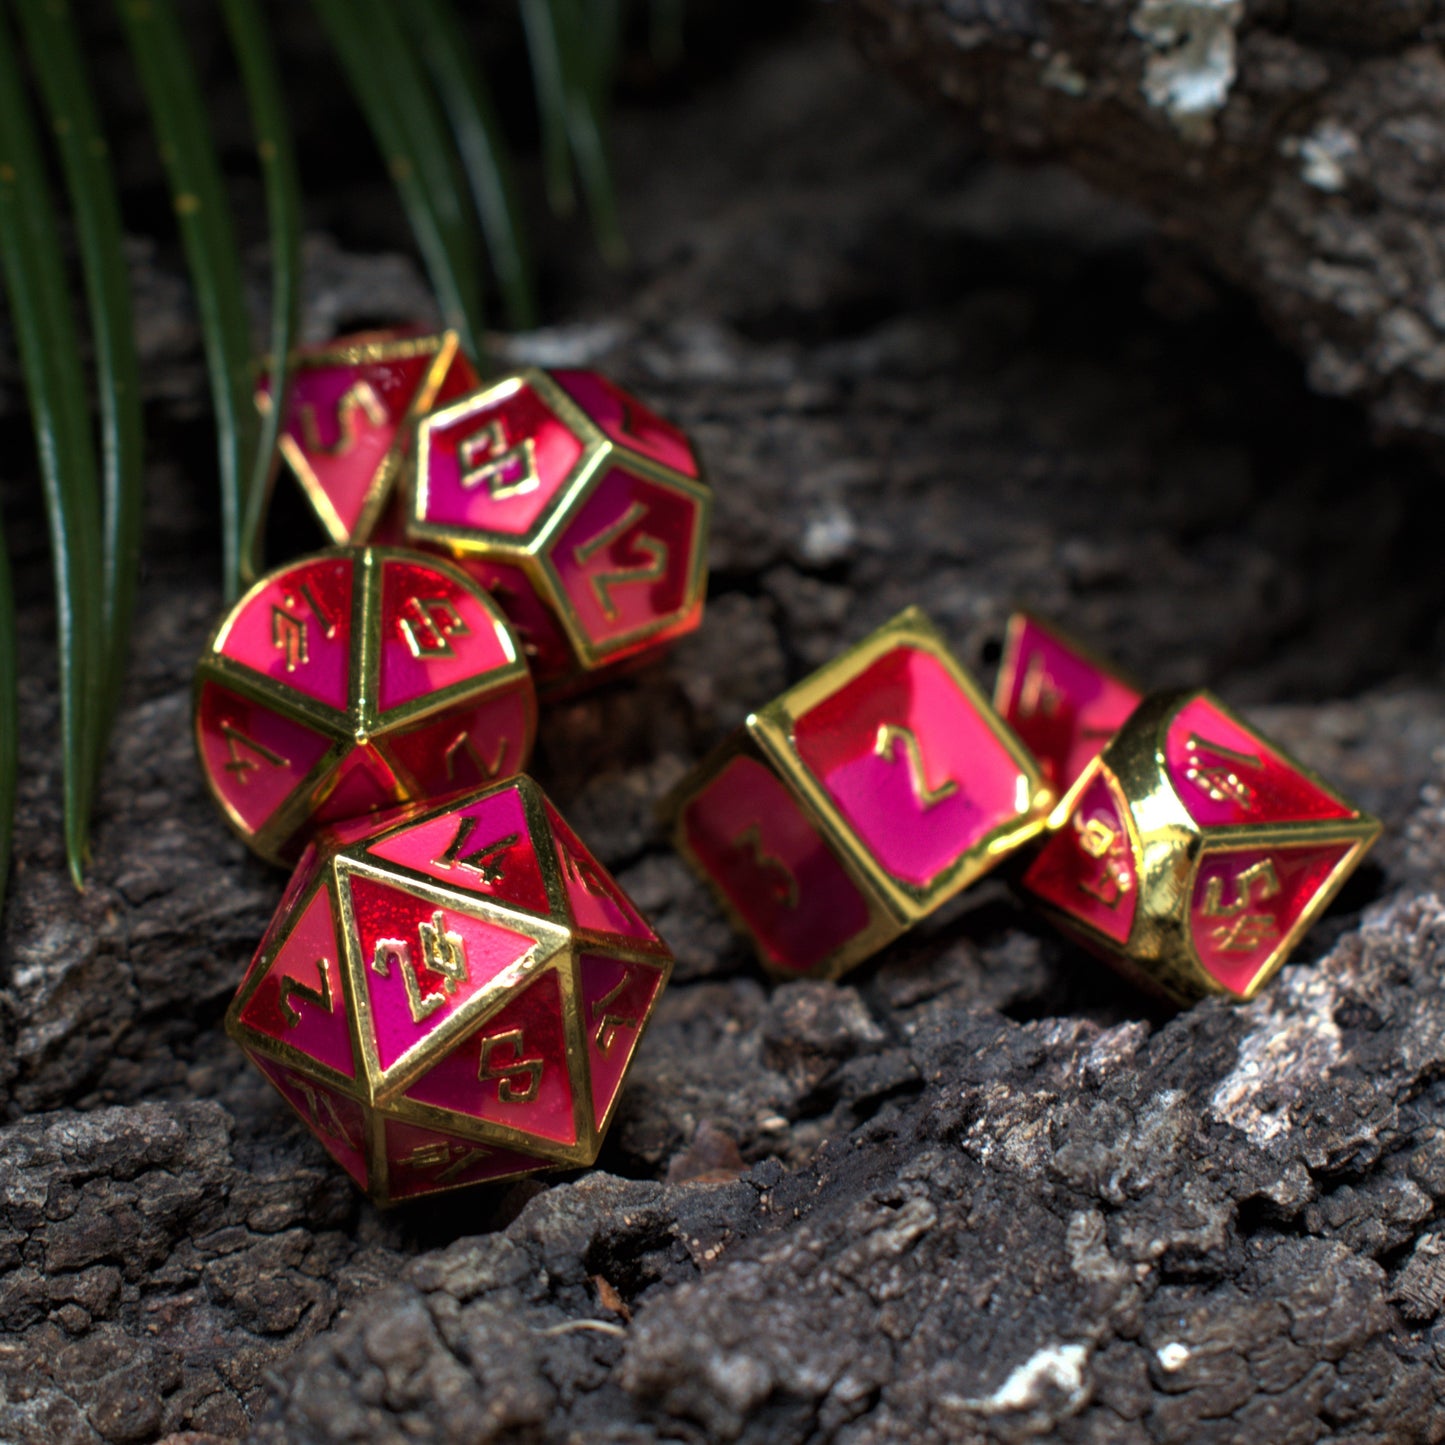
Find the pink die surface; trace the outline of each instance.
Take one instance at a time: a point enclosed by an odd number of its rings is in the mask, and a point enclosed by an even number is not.
[[[580,960],[582,1006],[586,1033],[595,1127],[600,1128],[619,1090],[647,1014],[663,983],[660,969],[601,955],[583,954]]]
[[[1023,616],[1011,631],[1006,693],[999,698],[1000,711],[1040,763],[1047,778],[1058,792],[1066,791],[1100,753],[1140,701],[1139,693],[1110,675],[1031,617]]]
[[[481,686],[489,674],[512,663],[506,629],[482,598],[451,575],[423,562],[390,557],[382,561],[378,706],[383,713],[437,691],[474,680]]]
[[[365,1114],[358,1101],[265,1057],[250,1054],[252,1061],[291,1106],[330,1154],[363,1190],[369,1186],[366,1157]]]
[[[550,547],[549,556],[580,629],[595,647],[609,648],[652,628],[683,619],[688,612],[688,593],[695,557],[699,503],[692,497],[615,465],[609,469]]]
[[[458,545],[465,545],[465,532],[474,531],[521,538],[531,531],[561,492],[582,457],[583,444],[529,384],[521,381],[484,390],[431,417],[424,425],[425,455],[418,460],[425,471],[416,492],[416,521],[456,530]]]
[[[653,942],[657,942],[657,935],[636,911],[615,881],[597,862],[549,803],[546,810],[552,829],[564,885],[575,921],[580,928],[601,934]]]
[[[410,781],[415,796],[437,798],[501,780],[526,766],[535,729],[535,704],[528,679],[518,678],[514,684],[471,707],[458,704],[447,707],[443,714],[387,737],[387,752]]]
[[[568,1066],[561,991],[555,971],[549,969],[513,996],[495,1014],[465,1036],[406,1091],[406,1099],[520,1131],[561,1145],[576,1143],[573,1091]]]
[[[333,555],[301,562],[269,578],[244,599],[232,615],[216,646],[223,656],[259,674],[337,710],[344,710],[350,701],[353,563],[350,557]]]
[[[197,741],[208,775],[243,827],[251,832],[259,831],[332,746],[325,736],[272,710],[269,706],[246,699],[209,680],[202,685],[196,712]]]
[[[1348,819],[1358,816],[1241,727],[1207,697],[1197,697],[1186,704],[1171,722],[1164,747],[1171,783],[1200,827]]]
[[[312,830],[375,815],[403,802],[403,789],[390,766],[374,745],[359,745],[352,747],[333,767],[322,782],[313,803],[306,827]]]
[[[1303,844],[1205,854],[1199,865],[1190,904],[1191,934],[1197,956],[1206,972],[1225,988],[1241,995],[1354,846],[1352,842],[1326,844]]]
[[[884,655],[846,685],[795,720],[794,741],[799,755],[881,866],[892,876],[914,887],[926,887],[986,836],[1027,809],[1032,791],[1030,780],[978,710],[935,656],[904,643]]]
[[[321,887],[294,925],[240,1013],[240,1022],[248,1028],[294,1048],[350,1079],[356,1076],[341,979],[341,967],[328,889]]]
[[[479,1143],[444,1131],[387,1118],[383,1124],[388,1177],[388,1193],[393,1200],[401,1200],[549,1167],[546,1160],[522,1152]]]
[[[1022,885],[1035,896],[1087,924],[1120,945],[1130,938],[1138,901],[1137,872],[1122,801],[1106,774],[1099,772],[1081,793],[1068,824],[1055,833],[1026,871]]]
[[[800,972],[811,971],[869,926],[869,906],[834,854],[820,838],[782,782],[753,758],[737,757],[684,807],[681,821],[688,848],[749,929],[766,959],[776,968]]]
[[[605,433],[615,443],[692,478],[700,476],[697,461],[684,433],[658,416],[635,398],[598,373],[585,371],[559,370],[551,373],[554,379]]]
[[[460,562],[465,571],[487,590],[506,615],[520,642],[534,678],[539,685],[575,671],[577,665],[572,646],[562,625],[538,593],[532,581],[522,569],[479,557],[463,557]]]

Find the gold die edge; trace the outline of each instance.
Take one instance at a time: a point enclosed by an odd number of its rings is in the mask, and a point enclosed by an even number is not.
[[[652,1018],[671,980],[675,959],[669,954],[665,959],[651,958],[631,958],[615,952],[609,955],[656,969],[661,976],[657,986],[632,1038],[620,1076],[618,1085],[600,1123],[596,1122],[594,1102],[589,1115],[596,1141],[594,1159],[609,1131]],[[584,1030],[591,1026],[584,1017],[583,1024]],[[589,1093],[590,1099],[590,1067],[588,1067]]]
[[[1006,625],[1004,649],[994,691],[994,708],[1002,716],[1007,717],[1007,706],[1014,690],[1024,629],[1029,626],[1043,633],[1060,646],[1112,681],[1143,697],[1146,691],[1129,671],[1078,639],[1073,632],[1026,608],[1015,608],[1010,614]]]

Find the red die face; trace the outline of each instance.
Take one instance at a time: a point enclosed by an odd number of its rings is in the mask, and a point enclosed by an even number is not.
[[[1212,992],[1247,998],[1262,987],[1329,902],[1379,834],[1379,824],[1338,796],[1207,694],[1147,699],[1085,774],[1051,820],[1057,830],[1025,874],[1023,884],[1066,928],[1132,974],[1185,1002]]]
[[[646,921],[526,777],[429,809],[411,809],[377,833],[347,832],[350,840],[304,860],[228,1014],[226,1027],[353,1176],[383,1202],[595,1158],[638,1041],[671,969],[671,956]]]
[[[381,539],[380,528],[408,450],[414,419],[431,407],[443,405],[477,385],[475,370],[461,353],[456,333],[429,335],[401,330],[356,334],[296,352],[279,445],[329,538],[337,544]],[[257,395],[261,406],[270,406],[269,378],[263,378]]]
[[[1067,791],[1099,754],[1140,701],[1142,695],[1113,670],[1068,638],[1028,614],[1018,613],[1010,618],[994,704],[1039,761],[1051,785],[1060,793]]]
[[[699,623],[705,587],[705,548],[711,498],[685,437],[618,389],[592,373],[548,374],[529,369],[471,394],[424,419],[418,430],[417,471],[407,535],[458,560],[495,593],[522,633],[540,683],[557,690],[646,656]]]
[[[197,669],[195,724],[198,750],[212,792],[237,831],[262,857],[293,861],[315,829],[422,797],[434,797],[516,772],[527,762],[535,730],[535,695],[516,638],[489,598],[453,566],[412,553],[367,549],[319,554],[264,577],[241,599],[215,633]]]

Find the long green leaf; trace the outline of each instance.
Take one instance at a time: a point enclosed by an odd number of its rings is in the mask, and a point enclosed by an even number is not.
[[[452,163],[444,125],[436,111],[417,58],[389,0],[313,0],[388,167],[419,246],[446,323],[460,332],[464,348],[476,359],[482,338],[476,257]]]
[[[519,209],[511,176],[506,143],[484,78],[471,58],[466,37],[448,0],[412,0],[409,14],[420,52],[434,79],[455,140],[497,277],[510,324],[518,330],[534,326],[536,311],[532,268],[519,228]]]
[[[258,422],[252,395],[251,347],[239,255],[220,169],[196,75],[170,0],[116,0],[166,166],[175,211],[197,299],[217,427],[222,510],[225,591],[231,599],[241,588],[241,547],[247,462],[255,454]]]
[[[8,550],[0,528],[0,907],[2,907],[8,878],[12,849],[18,766],[18,699],[16,658],[17,636]]]
[[[96,580],[101,574],[99,498],[83,371],[61,255],[58,229],[8,21],[0,14],[0,247],[12,321],[26,380],[52,543],[58,627],[66,850],[72,877],[80,887],[87,853],[93,730],[102,705],[99,684],[100,607]]]
[[[567,95],[558,36],[550,0],[518,0],[527,40],[537,98],[542,142],[544,172],[549,203],[557,215],[571,215],[576,203],[567,128]]]
[[[266,195],[271,264],[270,369],[271,406],[262,414],[255,459],[244,508],[239,549],[243,581],[252,582],[264,567],[261,555],[265,515],[278,464],[277,438],[284,418],[291,352],[299,313],[301,202],[294,150],[273,50],[254,0],[223,0],[224,14],[244,80]]]
[[[103,507],[102,538],[101,650],[103,712],[94,728],[91,787],[96,786],[110,729],[123,688],[139,564],[144,497],[142,411],[129,282],[114,175],[67,5],[61,0],[15,0],[31,64],[37,77],[61,160],[76,230],[87,295],[99,405]]]

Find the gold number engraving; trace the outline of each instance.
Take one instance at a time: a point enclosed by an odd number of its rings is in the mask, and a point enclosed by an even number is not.
[[[296,998],[330,1014],[335,1010],[328,961],[324,956],[317,960],[316,967],[319,979],[319,986],[311,986],[292,976],[283,977],[280,994],[283,1015],[288,1026],[298,1026],[302,1017],[291,1001]]]
[[[468,492],[486,483],[490,499],[501,501],[532,492],[541,484],[536,466],[535,441],[530,437],[509,449],[501,419],[494,419],[482,431],[463,440],[457,448],[461,467],[460,484]]]
[[[1063,694],[1050,676],[1042,653],[1033,653],[1027,663],[1019,697],[1019,715],[1023,718],[1031,718],[1040,714],[1046,717],[1053,717],[1058,714],[1064,700]]]
[[[592,1006],[592,1021],[595,1025],[594,1038],[595,1045],[602,1054],[607,1055],[620,1030],[636,1031],[639,1022],[635,1017],[608,1011],[608,1006],[617,1000],[626,987],[631,977],[626,973],[614,987]]]
[[[398,623],[399,629],[413,657],[429,659],[455,656],[451,638],[470,636],[470,628],[449,598],[423,598],[412,596],[399,609]]]
[[[1100,876],[1093,880],[1081,880],[1078,885],[1081,890],[1112,909],[1117,907],[1120,900],[1132,888],[1132,880],[1121,859],[1113,852],[1120,841],[1120,834],[1100,818],[1085,820],[1076,813],[1072,824],[1078,832],[1080,847],[1090,857],[1099,861],[1101,866]]]
[[[519,1028],[488,1037],[482,1044],[478,1077],[481,1082],[497,1081],[499,1101],[505,1103],[525,1103],[537,1098],[545,1062],[540,1058],[523,1059],[523,1031]],[[503,1046],[511,1047],[512,1058],[492,1063],[492,1055]],[[519,1085],[518,1080],[523,1078],[526,1082]]]
[[[754,822],[733,839],[733,847],[750,855],[752,862],[760,873],[773,875],[773,895],[777,902],[789,909],[796,909],[800,901],[800,887],[795,873],[785,862],[766,850],[762,838],[760,824]]]
[[[455,778],[458,753],[464,752],[469,755],[479,772],[488,779],[500,776],[510,742],[506,737],[499,739],[495,761],[489,764],[482,756],[471,734],[463,730],[444,750],[444,759],[448,781]]]
[[[436,910],[430,923],[419,923],[420,961],[413,960],[409,940],[378,939],[370,965],[375,974],[389,979],[392,963],[396,966],[402,978],[413,1022],[419,1024],[447,1002],[446,995],[456,993],[460,984],[468,980],[464,939],[446,929],[444,912]],[[421,993],[420,974],[423,969],[441,976],[444,992]]]
[[[564,875],[593,896],[606,898],[610,896],[610,891],[599,867],[591,859],[577,856],[558,840],[557,848]]]
[[[476,872],[485,882],[496,884],[504,878],[503,861],[508,851],[519,842],[519,835],[514,833],[468,852],[471,838],[478,824],[476,817],[466,815],[459,822],[456,834],[446,850],[433,861],[434,865],[445,868],[460,867]]]
[[[307,623],[305,618],[296,616],[290,609],[301,607],[303,602],[321,626],[323,636],[329,640],[336,636],[337,623],[321,607],[308,583],[303,583],[298,589],[301,601],[291,591],[283,592],[281,604],[273,604],[271,614],[271,631],[273,648],[283,652],[287,672],[294,672],[298,665],[304,665],[310,661]]]
[[[388,415],[379,395],[365,378],[356,380],[338,399],[335,408],[337,439],[330,447],[322,444],[315,409],[310,403],[299,407],[299,418],[305,446],[309,453],[335,457],[344,455],[355,445],[361,429],[360,422],[363,415],[371,427],[380,427],[388,421]]]
[[[1266,857],[1239,873],[1233,880],[1233,897],[1227,902],[1224,897],[1224,879],[1218,875],[1208,878],[1202,911],[1206,916],[1224,918],[1226,922],[1215,925],[1211,932],[1214,943],[1223,952],[1250,952],[1277,935],[1279,926],[1270,914],[1250,912],[1252,903],[1279,896],[1281,886],[1272,860]]]
[[[243,757],[238,749],[243,748],[273,767],[282,768],[289,766],[289,760],[241,732],[229,721],[223,720],[219,725],[222,735],[226,737],[229,759],[223,766],[225,771],[234,775],[240,783],[248,782],[248,773],[259,769],[260,763],[250,758]]]
[[[877,732],[874,748],[875,757],[896,761],[894,743],[901,743],[909,772],[911,786],[916,800],[925,812],[959,792],[959,783],[950,777],[932,789],[928,785],[920,747],[915,734],[907,727],[894,724],[881,724]]]
[[[297,1085],[305,1101],[306,1112],[316,1130],[326,1136],[355,1147],[355,1143],[337,1111],[334,1100],[328,1092],[319,1089],[308,1082],[297,1079]]]
[[[493,1152],[484,1146],[445,1141],[434,1141],[418,1145],[397,1162],[403,1167],[417,1171],[440,1170],[435,1176],[435,1183],[449,1183],[471,1166],[489,1156]]]
[[[1256,799],[1255,788],[1239,776],[1239,768],[1258,770],[1263,766],[1259,755],[1241,753],[1191,734],[1186,743],[1186,778],[1212,800],[1218,802],[1231,801],[1246,811],[1253,811]],[[1217,760],[1211,764],[1204,763],[1204,753]]]
[[[624,585],[655,582],[665,576],[671,551],[663,540],[642,533],[632,539],[631,546],[649,558],[648,562],[630,567],[616,568],[588,574],[599,607],[610,622],[619,614],[611,589]],[[593,538],[573,549],[576,564],[585,571],[593,558],[624,536],[646,516],[648,509],[643,503],[633,502],[625,513]]]

